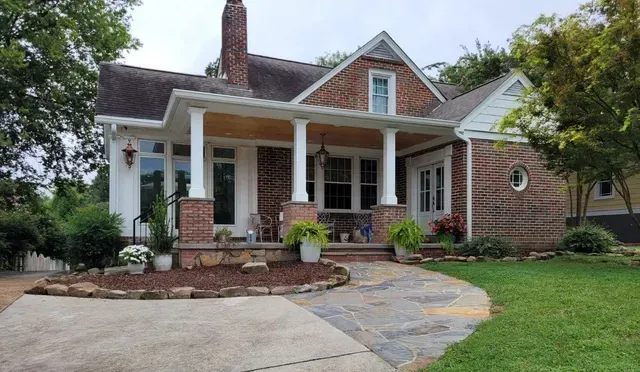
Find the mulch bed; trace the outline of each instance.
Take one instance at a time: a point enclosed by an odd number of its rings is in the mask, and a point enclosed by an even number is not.
[[[238,286],[250,287],[251,286],[272,288],[278,286],[288,286],[308,284],[326,280],[332,275],[331,268],[317,263],[287,262],[268,263],[270,272],[262,274],[245,274],[241,272],[241,265],[220,265],[212,267],[201,267],[190,269],[176,269],[166,272],[147,272],[143,275],[87,275],[79,277],[68,276],[63,279],[54,280],[51,282],[67,285],[83,282],[91,282],[103,288],[117,290],[166,290],[173,287],[193,287],[200,290],[213,290],[217,291],[222,288]]]

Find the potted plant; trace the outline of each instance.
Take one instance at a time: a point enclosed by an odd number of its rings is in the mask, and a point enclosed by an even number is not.
[[[328,237],[329,231],[325,225],[319,223],[308,221],[302,221],[298,222],[294,222],[284,239],[284,244],[292,249],[299,245],[300,247],[301,262],[314,263],[319,261],[321,250],[327,248],[329,241]]]
[[[464,220],[458,212],[451,214],[445,214],[439,219],[429,223],[432,229],[432,234],[436,236],[436,240],[443,246],[446,254],[454,254],[454,245],[459,237],[466,229],[464,222]]]
[[[390,244],[393,244],[396,256],[406,256],[418,252],[424,239],[424,231],[422,227],[411,218],[407,218],[402,221],[394,223],[389,227],[388,236],[388,240]]]
[[[129,274],[133,275],[140,274],[144,273],[145,264],[154,256],[153,252],[147,247],[143,245],[129,245],[122,250],[119,254],[119,257],[128,263]]]
[[[223,244],[230,240],[232,236],[232,231],[228,228],[225,226],[218,228],[215,233],[214,237],[217,242]]]
[[[148,220],[148,227],[150,231],[149,242],[150,249],[154,252],[153,264],[156,271],[169,271],[172,267],[172,252],[174,239],[173,232],[173,227],[169,222],[167,217],[168,211],[168,203],[162,192],[157,198],[153,205],[151,214]]]

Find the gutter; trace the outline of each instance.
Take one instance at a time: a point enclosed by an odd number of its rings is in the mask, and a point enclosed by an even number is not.
[[[466,182],[467,204],[466,218],[467,224],[467,232],[466,239],[471,240],[473,235],[472,234],[472,168],[472,143],[470,138],[464,134],[464,130],[457,128],[453,130],[456,136],[466,142],[467,148],[466,174],[467,176]]]

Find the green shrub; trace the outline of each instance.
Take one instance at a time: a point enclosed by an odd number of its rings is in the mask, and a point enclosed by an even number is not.
[[[387,237],[390,244],[396,244],[401,248],[405,249],[409,253],[414,253],[420,250],[421,246],[424,241],[424,229],[411,218],[407,218],[402,221],[394,223],[390,226]]]
[[[121,227],[123,220],[121,216],[117,214],[110,214],[105,204],[98,204],[76,209],[75,213],[71,215],[66,225],[67,249],[68,259],[72,265],[83,263],[89,268],[95,267],[104,268],[111,258],[115,256],[122,246],[121,235]]]
[[[12,211],[10,212],[4,211],[0,213],[0,269],[5,269],[12,270],[15,263],[16,256],[29,250],[36,250],[43,244],[44,240],[41,232],[38,226],[38,218],[35,216],[25,211]]]
[[[515,253],[516,251],[513,245],[509,240],[500,237],[484,236],[479,236],[474,238],[470,241],[466,241],[463,245],[462,250],[462,255],[473,256],[482,256],[494,258],[501,258],[509,256]]]
[[[173,233],[173,229],[167,218],[168,210],[168,203],[164,196],[164,193],[160,193],[153,205],[153,211],[148,220],[148,227],[150,231],[149,242],[149,248],[158,255],[162,255],[171,254],[174,238]]]
[[[584,225],[576,227],[570,229],[562,239],[559,244],[559,249],[583,253],[601,253],[608,252],[610,248],[616,245],[615,235],[606,229],[593,223],[585,223]]]
[[[299,245],[302,241],[304,239],[313,246],[321,249],[327,248],[329,243],[328,236],[329,232],[326,226],[322,224],[309,221],[302,221],[298,222],[294,222],[284,239],[284,245],[292,249]]]

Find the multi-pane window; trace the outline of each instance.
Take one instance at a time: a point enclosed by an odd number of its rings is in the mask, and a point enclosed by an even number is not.
[[[306,191],[308,195],[308,199],[311,203],[315,201],[315,157],[309,154],[306,158]]]
[[[236,178],[235,149],[231,148],[213,148],[213,169],[214,213],[214,220],[216,224],[225,225],[231,225],[235,224],[235,184]]]
[[[376,113],[382,113],[386,114],[389,113],[389,79],[380,77],[372,77],[372,111]]]
[[[377,205],[377,194],[378,172],[378,161],[374,159],[361,159],[360,162],[360,208],[363,210],[370,210],[372,206]]]
[[[341,209],[350,210],[352,207],[352,159],[341,157],[329,157],[324,172],[324,205],[325,209]]]
[[[596,199],[603,199],[612,198],[614,197],[613,190],[613,185],[611,180],[609,179],[610,180],[605,180],[599,181],[597,186],[596,189]]]
[[[140,212],[142,216],[142,222],[147,222],[146,212],[148,212],[157,198],[164,190],[165,162],[164,156],[165,146],[164,142],[141,140],[140,143],[139,173],[140,187]]]

